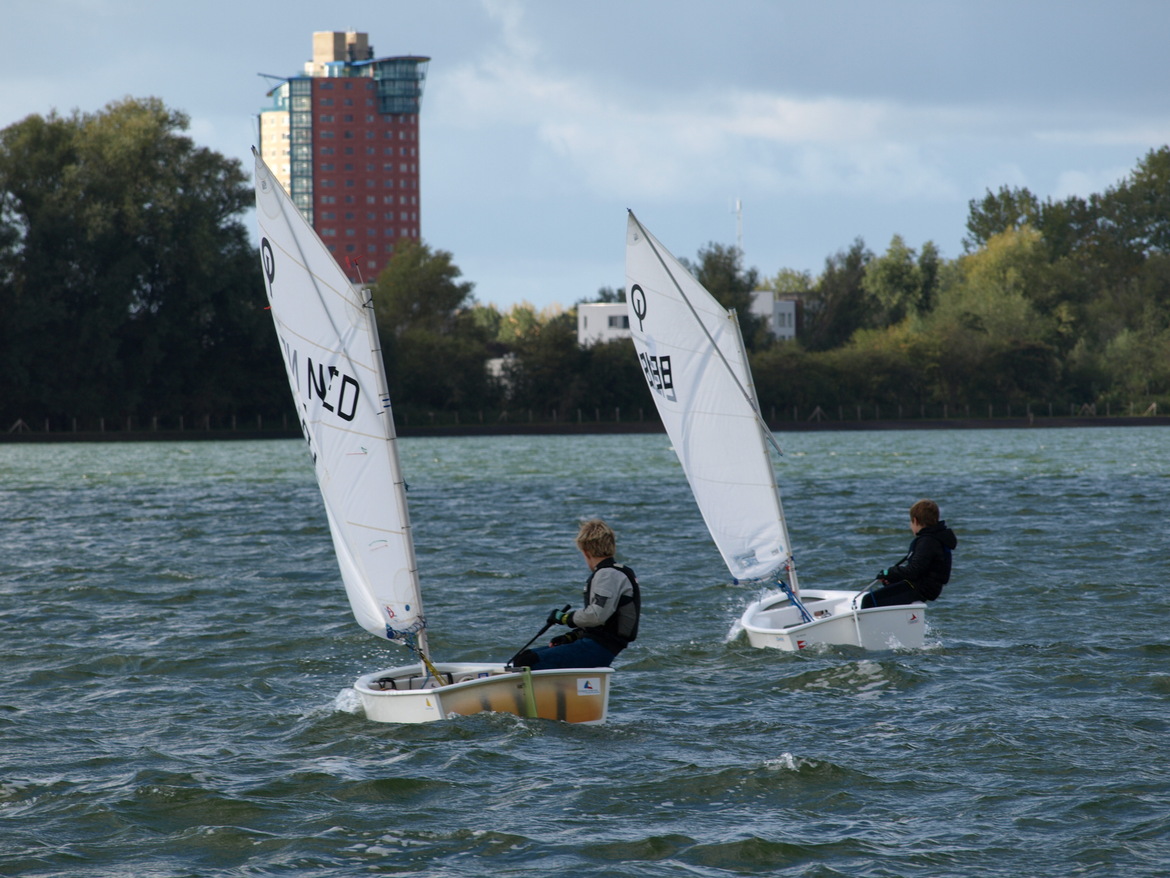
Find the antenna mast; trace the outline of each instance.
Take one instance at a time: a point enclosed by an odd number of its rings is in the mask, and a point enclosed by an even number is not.
[[[740,253],[743,254],[743,226],[742,203],[741,198],[735,198],[736,227],[736,233],[737,247]]]

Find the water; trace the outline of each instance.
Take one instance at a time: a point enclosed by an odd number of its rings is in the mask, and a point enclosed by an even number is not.
[[[646,600],[642,639],[619,659],[608,725],[593,728],[486,714],[418,727],[370,724],[346,689],[357,675],[404,659],[351,622],[303,445],[297,441],[0,446],[0,681],[0,874],[12,876],[727,876],[1156,876],[1170,869],[1170,760],[1166,759],[1170,690],[1166,497],[1170,496],[1170,434],[1163,428],[780,434],[787,454],[777,465],[805,586],[863,585],[909,544],[906,509],[919,496],[935,497],[960,538],[953,581],[931,610],[928,649],[880,654],[835,647],[794,655],[752,649],[729,633],[752,591],[729,584],[663,436],[405,439],[401,444],[437,657],[503,660],[537,631],[549,609],[577,599],[586,571],[572,544],[578,518],[602,514],[617,528],[620,557],[638,569]]]

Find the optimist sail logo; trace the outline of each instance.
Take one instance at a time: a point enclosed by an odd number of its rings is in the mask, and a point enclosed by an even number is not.
[[[577,678],[577,693],[580,696],[595,695],[601,695],[601,682],[600,678]]]

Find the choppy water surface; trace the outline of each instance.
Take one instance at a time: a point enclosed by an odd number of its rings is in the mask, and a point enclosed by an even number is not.
[[[728,581],[664,436],[404,439],[401,444],[436,655],[443,659],[505,659],[538,630],[549,608],[577,599],[586,571],[572,544],[578,518],[601,514],[619,531],[619,556],[638,570],[646,600],[642,639],[619,659],[609,724],[593,728],[489,714],[422,726],[370,724],[346,690],[357,674],[403,661],[402,653],[359,630],[349,614],[306,454],[301,442],[0,445],[0,743],[0,874],[26,876],[618,875],[967,876],[1164,876],[1170,863],[1170,651],[1167,543],[1170,435],[1164,428],[781,434],[780,480],[803,585],[862,585],[906,550],[908,505],[922,495],[936,498],[960,539],[954,580],[931,610],[928,649],[870,654],[837,647],[794,655],[755,650],[729,632],[753,592]]]

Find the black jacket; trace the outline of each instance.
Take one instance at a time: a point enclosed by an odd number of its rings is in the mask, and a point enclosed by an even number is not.
[[[886,580],[891,582],[908,581],[924,600],[934,600],[938,598],[944,585],[949,581],[952,563],[951,555],[958,542],[954,532],[942,521],[937,524],[921,528],[911,543],[906,558],[887,571]]]

